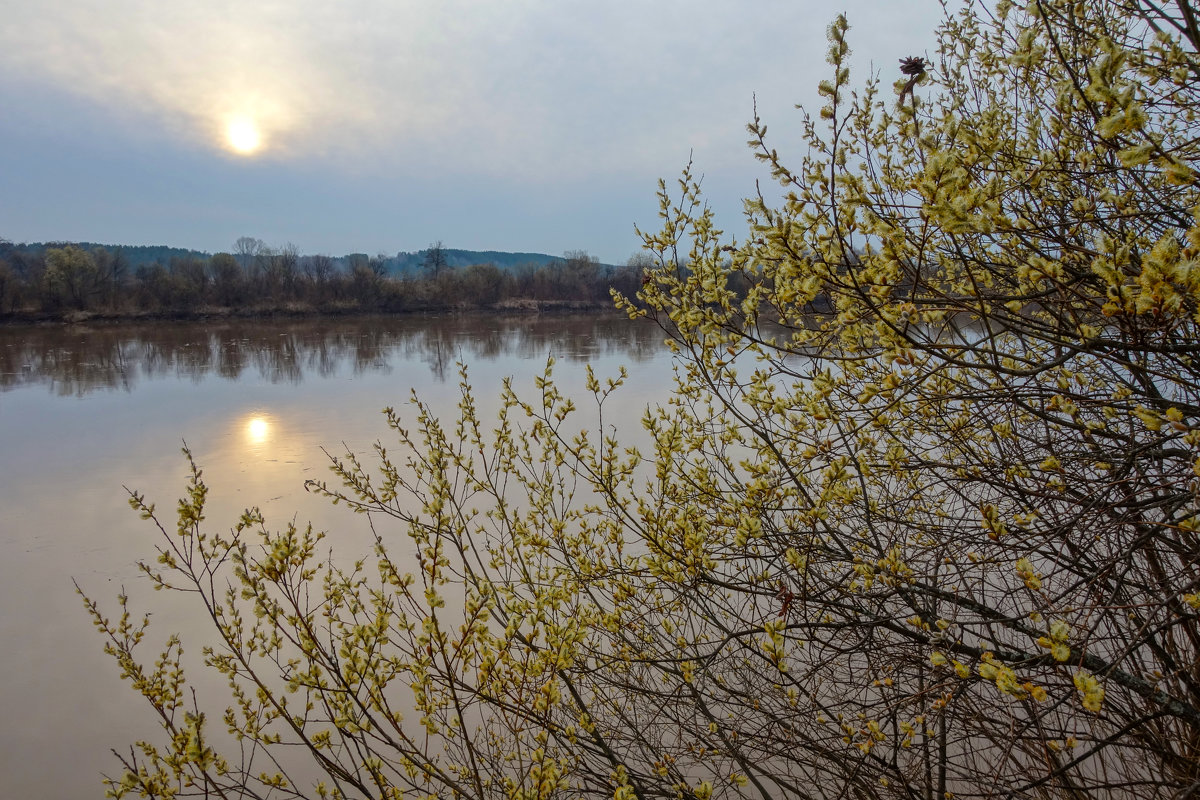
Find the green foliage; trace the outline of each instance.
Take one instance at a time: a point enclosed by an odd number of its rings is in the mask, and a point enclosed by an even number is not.
[[[622,441],[603,414],[621,379],[587,381],[601,424],[583,431],[548,368],[534,403],[505,390],[498,420],[480,420],[465,371],[458,414],[444,419],[414,397],[410,416],[386,412],[400,455],[379,445],[373,469],[350,453],[332,463],[338,482],[311,487],[371,518],[380,534],[375,558],[340,569],[317,552],[318,534],[293,527],[275,534],[251,511],[228,536],[205,533],[199,471],[149,574],[154,581],[198,594],[219,635],[205,658],[234,688],[225,728],[244,743],[237,764],[211,752],[199,708],[179,718],[174,641],[153,668],[134,658],[143,628],[96,617],[123,672],[159,712],[170,747],[132,753],[112,790],[168,797],[192,786],[237,795],[548,797],[1181,797],[1200,783],[1200,487],[1200,382],[1196,364],[1200,302],[1195,173],[1200,34],[1188,2],[1168,13],[1144,4],[1035,0],[961,9],[941,25],[935,63],[900,105],[904,74],[886,94],[874,78],[855,90],[846,67],[848,24],[841,17],[830,27],[832,78],[819,87],[825,104],[806,124],[808,154],[790,168],[755,119],[750,143],[784,189],[781,204],[750,199],[748,239],[734,242],[717,230],[690,171],[661,200],[662,230],[644,236],[654,263],[630,316],[657,321],[680,356],[675,394],[643,416],[640,447]],[[326,782],[314,788],[255,764],[289,745],[308,753]]]

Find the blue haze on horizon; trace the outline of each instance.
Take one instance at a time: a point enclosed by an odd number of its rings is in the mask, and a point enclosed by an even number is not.
[[[887,94],[903,55],[934,55],[938,0],[844,0],[839,4],[802,0],[583,3],[576,0],[371,0],[264,2],[145,0],[9,0],[0,41],[0,236],[16,242],[71,240],[229,250],[240,235],[258,237],[274,247],[293,242],[303,253],[418,251],[436,240],[451,248],[559,253],[583,249],[609,263],[624,263],[640,246],[633,227],[657,228],[656,180],[673,182],[691,156],[722,228],[736,235],[742,230],[741,199],[771,180],[744,143],[755,101],[774,145],[793,164],[804,154],[797,103],[817,111],[816,83],[829,76],[825,30],[839,10],[849,14],[854,85],[876,72]],[[227,125],[245,119],[262,135],[262,147],[252,155],[236,154],[227,140]]]

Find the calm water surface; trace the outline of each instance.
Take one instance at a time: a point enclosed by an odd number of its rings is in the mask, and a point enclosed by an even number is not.
[[[491,416],[502,379],[511,375],[519,392],[532,399],[534,379],[552,353],[558,361],[554,375],[566,393],[582,400],[585,364],[603,378],[626,366],[631,380],[606,406],[606,419],[634,429],[643,408],[669,392],[672,362],[657,328],[611,317],[478,317],[0,329],[0,650],[0,767],[4,796],[71,800],[104,796],[99,773],[117,771],[110,749],[156,733],[152,712],[118,678],[70,583],[73,579],[111,611],[120,587],[155,614],[145,657],[171,632],[180,631],[189,653],[200,653],[186,603],[167,594],[149,592],[134,563],[152,555],[156,532],[129,509],[124,488],[137,489],[158,505],[168,524],[188,471],[178,449],[186,439],[210,486],[208,524],[229,528],[245,506],[260,506],[273,528],[295,519],[329,531],[334,550],[361,551],[366,541],[365,520],[303,491],[305,479],[328,477],[323,448],[338,454],[348,448],[364,454],[388,433],[380,409],[405,405],[412,389],[451,415],[459,398],[456,360],[467,362],[483,416]]]

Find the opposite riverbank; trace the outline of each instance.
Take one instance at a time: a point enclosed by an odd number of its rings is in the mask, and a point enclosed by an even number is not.
[[[312,304],[297,302],[247,307],[203,306],[192,309],[71,310],[53,311],[35,310],[15,311],[0,315],[0,325],[5,327],[154,322],[191,322],[215,320],[266,320],[295,318],[439,315],[450,313],[521,315],[562,314],[603,314],[617,311],[612,302],[580,300],[546,300],[521,298],[506,300],[486,306],[460,303],[444,303],[421,308],[381,309],[352,303]]]

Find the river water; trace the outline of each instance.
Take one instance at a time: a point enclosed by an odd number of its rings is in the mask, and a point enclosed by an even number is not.
[[[413,390],[450,416],[460,397],[456,361],[466,362],[484,420],[493,415],[501,382],[510,375],[519,393],[529,397],[549,355],[556,357],[555,378],[566,394],[583,399],[584,366],[590,364],[601,378],[629,369],[628,385],[605,404],[606,419],[634,429],[643,408],[665,397],[671,386],[671,358],[656,327],[607,316],[530,317],[466,316],[0,329],[0,726],[0,771],[4,797],[73,800],[103,796],[100,774],[119,772],[111,752],[158,731],[150,709],[121,682],[72,585],[73,580],[111,612],[121,587],[153,615],[150,648],[178,630],[190,652],[199,653],[184,598],[149,592],[134,563],[154,557],[155,531],[128,508],[126,486],[156,502],[168,525],[188,472],[179,448],[186,440],[210,487],[207,525],[230,527],[246,506],[261,507],[271,528],[295,519],[328,531],[333,548],[360,552],[366,540],[365,520],[304,491],[304,480],[329,478],[325,451],[367,453],[376,440],[388,441],[381,408],[404,406]],[[580,427],[589,423],[584,402]]]

